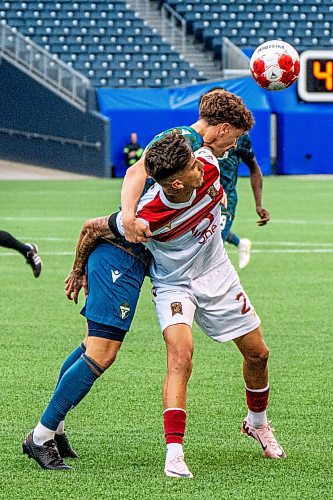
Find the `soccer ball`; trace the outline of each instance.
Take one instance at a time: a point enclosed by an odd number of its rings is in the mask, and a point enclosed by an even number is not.
[[[300,69],[300,61],[299,54],[291,45],[286,42],[278,40],[272,40],[264,43],[257,47],[252,56],[250,62],[250,69],[253,77],[258,85],[268,90],[277,91],[283,90],[289,87],[297,80]]]

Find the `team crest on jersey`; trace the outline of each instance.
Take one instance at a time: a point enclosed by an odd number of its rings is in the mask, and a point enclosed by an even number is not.
[[[172,222],[170,220],[170,222],[164,225],[164,227],[165,227],[170,231],[172,226]]]
[[[173,316],[177,314],[179,314],[183,315],[182,303],[180,302],[174,302],[170,304],[172,315]]]
[[[127,318],[129,314],[131,309],[130,308],[129,304],[126,302],[124,302],[124,303],[120,305],[119,310],[119,317],[123,320]]]
[[[212,184],[212,187],[211,185],[207,191],[207,194],[211,197],[213,201],[215,201],[219,194],[219,192]]]

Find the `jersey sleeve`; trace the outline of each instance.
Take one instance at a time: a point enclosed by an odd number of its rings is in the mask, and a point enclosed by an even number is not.
[[[122,220],[122,211],[121,211],[117,214],[116,221],[116,226],[121,236],[125,236]],[[144,223],[148,228],[149,226],[149,222],[146,220],[142,218],[137,216],[137,219]]]
[[[190,143],[191,147],[194,152],[201,148],[203,144],[203,140],[202,136],[197,133],[192,127],[180,126],[179,127],[175,127],[167,130],[158,134],[149,142],[144,151],[144,153],[158,140],[162,138],[167,134],[175,130],[181,133]]]
[[[215,166],[218,170],[219,172],[219,164],[217,158],[215,157],[210,149],[206,147],[202,147],[195,152],[195,157],[200,160],[204,162]]]
[[[252,147],[251,140],[248,134],[245,134],[239,138],[237,144],[237,154],[246,165],[251,166],[253,165],[254,153]]]

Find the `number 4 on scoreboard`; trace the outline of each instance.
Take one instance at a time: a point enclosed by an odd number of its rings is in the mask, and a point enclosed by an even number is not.
[[[322,71],[320,61],[314,61],[313,64],[313,74],[317,79],[321,80],[325,80],[325,84],[326,90],[330,91],[333,90],[333,61],[327,61],[325,65],[325,69],[326,70]]]

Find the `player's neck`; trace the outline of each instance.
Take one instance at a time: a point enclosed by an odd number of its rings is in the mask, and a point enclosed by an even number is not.
[[[197,133],[203,137],[204,137],[205,133],[206,133],[208,124],[207,124],[206,120],[202,119],[199,119],[198,121],[191,125],[191,129],[192,127]]]
[[[193,193],[194,189],[192,188],[185,188],[178,192],[173,191],[172,189],[166,190],[163,187],[163,191],[166,198],[169,202],[174,203],[184,203],[189,201]]]

